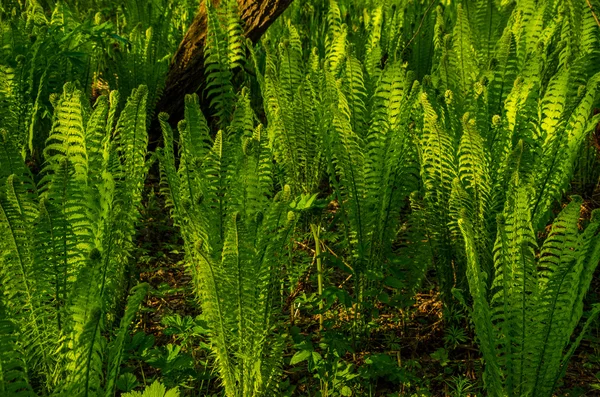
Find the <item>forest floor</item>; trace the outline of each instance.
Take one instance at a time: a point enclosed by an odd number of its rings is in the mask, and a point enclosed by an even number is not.
[[[352,364],[357,376],[363,376],[371,384],[367,395],[364,389],[351,395],[388,396],[412,396],[416,392],[434,396],[483,396],[481,382],[482,361],[466,316],[463,312],[455,313],[452,326],[443,317],[443,306],[435,286],[426,280],[422,291],[416,295],[410,309],[402,310],[382,306],[378,317],[371,325],[368,339],[362,341],[354,351],[341,357],[342,362]],[[153,336],[155,346],[181,345],[183,351],[195,359],[182,361],[191,368],[168,368],[163,365],[152,365],[157,361],[148,360],[135,369],[144,380],[159,375],[167,385],[165,377],[173,376],[190,389],[185,395],[218,395],[216,375],[211,369],[205,330],[181,325],[184,320],[201,317],[201,311],[192,291],[192,279],[185,267],[182,244],[177,231],[170,221],[161,199],[154,192],[158,190],[156,181],[148,185],[149,196],[145,202],[138,242],[140,278],[151,285],[151,291],[145,301],[142,313],[134,331]],[[600,324],[596,324],[584,339],[572,358],[557,396],[600,396]],[[286,350],[283,381],[287,391],[284,396],[315,396],[320,384],[317,373],[309,373],[306,363],[290,366],[289,362],[295,351],[291,341]],[[295,310],[294,324],[303,336],[313,341],[317,347],[320,337],[318,316],[302,310]],[[335,328],[342,330],[352,320],[347,310],[333,306],[324,316],[334,320]],[[597,300],[600,296],[600,277],[595,277],[591,295]],[[307,282],[299,284],[302,290],[297,292],[309,294],[316,288]],[[179,318],[179,331],[174,328],[172,320],[164,321],[174,316]],[[170,350],[165,354],[167,361],[172,359]],[[390,370],[390,364],[397,364],[394,370]],[[198,385],[205,391],[198,392]]]

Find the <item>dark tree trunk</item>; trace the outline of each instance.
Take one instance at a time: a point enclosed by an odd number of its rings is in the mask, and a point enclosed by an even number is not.
[[[183,103],[185,94],[201,92],[205,84],[204,47],[207,31],[207,19],[205,2],[203,1],[194,19],[182,41],[171,62],[170,67],[166,80],[165,90],[157,107],[158,111],[170,113],[172,120],[178,121],[183,116]],[[239,9],[244,26],[245,36],[256,43],[265,31],[288,6],[294,0],[238,0]],[[200,104],[207,117],[211,112],[207,112],[209,105],[203,98]],[[212,0],[215,5],[220,0]]]

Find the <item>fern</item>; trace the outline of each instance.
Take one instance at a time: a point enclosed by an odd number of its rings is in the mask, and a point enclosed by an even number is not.
[[[206,2],[207,14],[207,33],[205,53],[205,65],[207,81],[204,94],[210,99],[210,105],[215,111],[214,115],[222,128],[229,122],[232,116],[235,94],[232,82],[232,68],[239,66],[243,60],[242,49],[241,29],[239,23],[239,18],[236,14],[237,2],[229,0],[225,2],[224,18],[220,14],[210,1]]]
[[[325,141],[326,158],[331,165],[329,169],[330,179],[339,205],[352,258],[352,267],[355,274],[355,291],[358,302],[365,307],[363,321],[369,316],[367,307],[373,303],[366,296],[374,296],[381,287],[384,277],[389,275],[388,264],[395,262],[392,245],[396,238],[399,214],[409,193],[415,188],[416,154],[411,145],[410,124],[412,120],[411,113],[417,100],[418,84],[413,84],[412,75],[403,70],[398,63],[391,63],[383,70],[372,97],[372,117],[368,131],[362,134],[353,128],[361,126],[360,119],[363,106],[354,106],[361,101],[361,91],[365,89],[360,80],[333,82],[330,75],[326,75],[331,119],[331,131]],[[357,67],[361,64],[351,57],[347,57],[346,66],[350,63]],[[349,97],[355,102],[351,108]]]
[[[67,83],[61,97],[57,99],[53,125],[44,154],[46,158],[45,166],[36,178],[39,182],[37,188],[17,148],[4,142],[2,161],[16,173],[4,179],[6,189],[0,196],[0,226],[3,237],[3,255],[2,290],[3,324],[12,324],[18,321],[23,327],[20,332],[6,333],[16,339],[16,346],[26,346],[23,351],[6,362],[7,368],[17,368],[18,359],[23,361],[23,383],[13,375],[2,382],[2,386],[44,394],[86,396],[103,393],[108,340],[105,333],[112,331],[114,314],[121,297],[124,269],[131,251],[143,181],[147,172],[146,151],[146,91],[143,87],[135,91],[114,125],[118,94],[112,93],[110,100],[101,97],[93,111],[86,106],[80,91]],[[144,287],[138,287],[133,299],[138,303],[126,311],[121,323],[121,330],[110,350],[111,377],[108,381],[109,394],[114,393],[114,379],[118,371],[125,333],[145,292]]]
[[[166,115],[161,115],[165,148],[160,154],[163,189],[173,207],[173,216],[181,230],[197,293],[202,303],[203,310],[209,320],[215,362],[227,396],[255,396],[268,395],[277,390],[283,344],[275,329],[278,323],[276,297],[277,276],[283,259],[281,253],[285,250],[295,217],[289,210],[290,192],[288,187],[272,197],[271,155],[261,125],[253,129],[251,136],[246,133],[254,121],[243,92],[227,132],[218,132],[210,151],[204,150],[204,144],[195,147],[194,143],[206,142],[206,127],[196,101],[188,96],[186,118],[180,125],[185,134],[178,150],[182,159],[177,170],[174,161],[172,132],[166,122]],[[197,171],[192,165],[201,165]]]
[[[596,213],[582,233],[577,228],[582,200],[575,196],[558,216],[537,255],[530,202],[532,186],[515,175],[503,219],[498,226],[498,236],[494,250],[495,268],[490,299],[478,258],[486,253],[480,251],[474,243],[474,230],[468,218],[461,218],[460,223],[465,240],[468,264],[469,285],[473,298],[473,319],[486,364],[486,381],[488,392],[492,395],[523,396],[551,396],[574,346],[580,342],[578,337],[570,346],[570,339],[582,316],[582,291],[588,288],[589,272],[593,272],[599,260],[597,232],[599,225]]]
[[[115,338],[109,346],[107,378],[106,382],[105,393],[107,397],[115,395],[116,380],[119,376],[119,372],[123,359],[123,355],[125,340],[130,326],[141,304],[147,293],[148,288],[148,284],[139,284],[130,290],[125,313],[121,319],[119,328]]]
[[[289,25],[289,39],[280,46],[277,58],[269,53],[266,60],[265,86],[263,94],[267,118],[269,122],[268,130],[273,142],[273,150],[276,160],[284,169],[286,182],[298,193],[313,193],[321,181],[323,169],[323,155],[320,147],[322,144],[324,127],[317,122],[321,116],[318,104],[323,99],[319,94],[319,86],[323,82],[318,70],[312,69],[310,74],[303,76],[301,71],[308,67],[304,62],[301,42],[296,27]]]
[[[563,195],[573,174],[577,155],[596,120],[589,106],[596,97],[596,69],[592,66],[593,50],[579,51],[575,38],[568,63],[563,62],[564,48],[558,45],[562,29],[570,30],[567,19],[554,18],[559,3],[522,1],[515,5],[490,2],[464,3],[456,6],[456,16],[451,34],[444,36],[449,21],[439,20],[436,44],[439,58],[432,77],[432,87],[423,86],[430,107],[424,106],[424,118],[419,144],[424,196],[435,204],[427,210],[431,218],[441,220],[430,235],[434,245],[434,255],[447,263],[439,270],[454,266],[454,271],[441,275],[441,286],[447,297],[452,287],[461,288],[466,272],[463,243],[457,222],[463,209],[470,215],[480,251],[489,252],[496,238],[495,218],[503,212],[512,175],[517,167],[524,176],[534,181],[532,194],[534,199],[530,201],[535,231],[545,226],[552,207]],[[430,134],[432,119],[443,132],[443,148],[432,147],[432,157],[425,156],[431,144],[425,140]],[[481,267],[488,272],[491,267],[491,257],[480,258]],[[429,177],[435,168],[438,175],[446,175],[443,181],[430,182]],[[595,35],[591,34],[584,40],[593,42]],[[457,280],[448,285],[444,280]],[[445,91],[444,100],[438,94]],[[456,174],[459,183],[453,183]]]
[[[29,382],[27,372],[27,368],[23,359],[23,355],[17,343],[18,339],[17,332],[17,328],[11,320],[6,318],[5,308],[0,313],[0,344],[5,347],[2,351],[0,358],[0,390],[4,396],[33,396],[34,394]]]

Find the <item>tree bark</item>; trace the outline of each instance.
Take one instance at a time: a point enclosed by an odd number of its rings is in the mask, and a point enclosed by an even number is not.
[[[204,48],[207,31],[207,18],[205,0],[201,5],[172,60],[166,80],[165,90],[157,107],[158,111],[167,112],[172,116],[170,120],[180,120],[183,111],[184,94],[190,94],[203,90],[205,83]],[[256,43],[265,31],[288,6],[294,0],[237,0],[244,29],[245,36]],[[208,111],[209,105],[205,98],[201,98],[201,106],[206,116],[210,115]],[[214,5],[220,0],[212,0]]]

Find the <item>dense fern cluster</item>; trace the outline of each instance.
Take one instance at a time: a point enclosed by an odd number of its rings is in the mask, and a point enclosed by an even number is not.
[[[106,95],[113,89],[127,95],[141,84],[148,86],[148,102],[153,109],[162,91],[169,59],[191,21],[196,5],[194,1],[187,0],[175,1],[162,0],[149,2],[137,0],[123,2],[103,1],[77,1],[33,0],[24,2],[10,0],[0,5],[0,122],[19,148],[37,158],[43,148],[52,120],[52,105],[49,99],[52,94],[59,94],[66,82],[75,82],[86,97]]]
[[[84,100],[82,92],[67,83],[61,96],[54,99],[55,107],[52,126],[44,152],[45,166],[36,176],[26,167],[19,148],[4,129],[2,134],[0,162],[2,189],[0,200],[2,259],[1,278],[2,336],[11,342],[3,344],[1,387],[3,395],[86,395],[113,394],[121,363],[123,346],[131,322],[145,294],[146,286],[142,284],[132,287],[128,295],[121,292],[127,288],[128,259],[131,249],[143,184],[147,171],[146,149],[147,145],[146,114],[147,88],[142,86],[134,91],[121,112],[117,114],[119,96],[116,91],[98,99],[92,110]],[[114,315],[124,299],[128,299],[126,310],[119,318]]]
[[[599,123],[600,29],[593,0],[338,0],[294,2],[256,44],[244,37],[243,3],[237,0],[205,1],[197,12],[203,13],[205,91],[186,95],[182,121],[154,109],[162,92],[169,61],[198,7],[195,1],[35,1],[0,5],[0,395],[115,396],[131,325],[149,286],[134,282],[132,254],[146,176],[157,158],[161,197],[183,240],[186,266],[207,332],[212,364],[227,397],[282,395],[283,358],[291,340],[304,349],[292,357],[292,365],[306,360],[319,379],[323,396],[332,386],[346,397],[353,391],[338,378],[354,379],[341,362],[346,349],[321,354],[282,315],[290,309],[293,324],[297,290],[305,288],[314,262],[317,278],[315,312],[322,351],[328,350],[327,332],[341,333],[356,350],[377,326],[379,310],[405,310],[425,279],[436,280],[446,314],[465,307],[485,364],[481,377],[488,396],[553,396],[580,341],[600,313],[598,305],[586,313],[585,297],[600,259],[600,218],[582,211],[583,198],[572,193],[580,184],[572,180],[596,175],[596,152],[586,144]],[[162,133],[162,147],[148,156],[148,128],[153,122]],[[155,383],[136,395],[176,396],[181,392]],[[323,319],[334,304],[339,305],[340,319]]]
[[[541,231],[570,182],[582,145],[599,120],[592,116],[597,97],[598,28],[586,4],[573,2],[460,2],[433,7],[425,1],[360,7],[357,3],[332,1],[324,8],[293,8],[289,17],[270,30],[259,49],[250,52],[261,91],[275,163],[281,170],[281,183],[289,184],[296,193],[315,193],[327,178],[338,207],[339,226],[344,234],[355,287],[353,292],[362,317],[369,318],[369,301],[378,300],[385,285],[410,292],[429,262],[436,271],[445,302],[452,305],[455,288],[471,289],[476,307],[480,304],[474,291],[481,291],[482,300],[493,292],[501,276],[492,277],[497,261],[510,254],[497,251],[498,229],[496,217],[517,211],[510,193],[516,174],[528,181],[528,205],[519,210],[530,212],[530,220],[520,227]],[[523,381],[515,381],[520,389],[503,391],[510,395],[549,394],[561,374],[556,360],[539,357],[537,376],[545,376],[527,390]],[[542,338],[544,331],[530,335],[537,347],[558,354],[565,348]],[[500,390],[507,373],[495,373],[490,357],[489,390]],[[474,256],[488,280],[475,287],[470,276]],[[509,292],[516,300],[531,293],[528,289]],[[545,300],[562,293],[561,289],[542,292]],[[559,260],[557,273],[566,272],[569,265]],[[599,259],[592,257],[586,270],[593,271]],[[498,358],[515,354],[498,347]],[[402,233],[414,242],[402,248]],[[570,28],[575,20],[581,21],[575,35]],[[402,210],[410,203],[412,215],[406,216]],[[303,20],[304,32],[291,21]],[[563,341],[575,328],[564,328]],[[581,306],[583,295],[570,302]],[[578,272],[572,280],[588,280]],[[361,9],[361,19],[350,17]],[[471,232],[464,237],[465,222]],[[324,29],[315,22],[326,20]],[[583,251],[574,257],[588,258]],[[422,239],[429,244],[417,247]],[[477,332],[484,332],[476,321]],[[584,282],[579,289],[588,290]]]
[[[179,168],[175,166],[173,136],[164,113],[160,115],[166,147],[160,153],[162,179],[166,183],[163,190],[184,239],[188,260],[194,277],[196,290],[206,317],[211,325],[211,335],[216,364],[228,396],[265,396],[277,390],[283,342],[277,330],[280,326],[277,315],[280,302],[277,289],[284,255],[296,217],[290,207],[292,197],[289,187],[274,195],[272,176],[272,158],[262,125],[254,126],[252,111],[246,94],[242,92],[237,101],[232,122],[225,131],[219,131],[213,140],[210,136],[196,96],[187,96],[185,119],[179,123]]]

